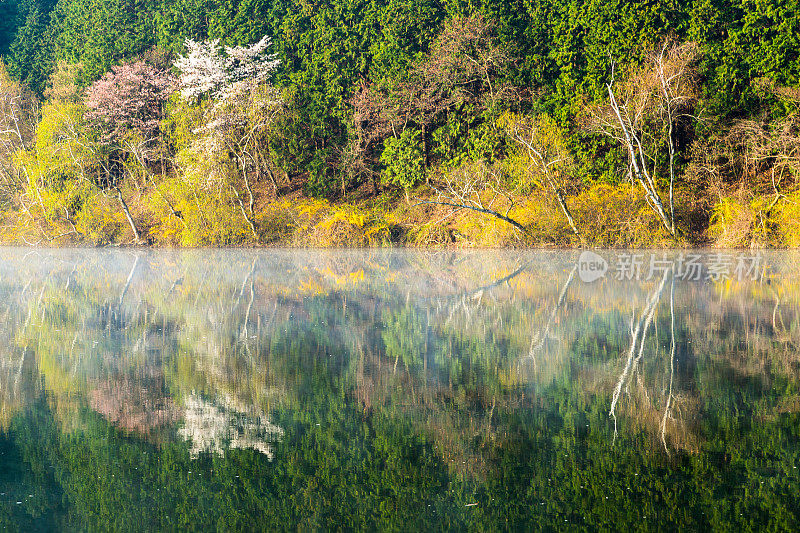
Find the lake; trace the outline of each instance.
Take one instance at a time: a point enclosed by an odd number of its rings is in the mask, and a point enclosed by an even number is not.
[[[610,251],[202,250],[180,251],[0,249],[0,526],[6,530],[273,530],[277,529],[440,530],[798,530],[800,515],[800,254],[791,252],[710,251]]]

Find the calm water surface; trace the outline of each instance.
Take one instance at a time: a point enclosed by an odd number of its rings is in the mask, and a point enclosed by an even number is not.
[[[576,252],[250,251],[117,251],[0,249],[0,530],[272,530],[276,529],[485,530],[798,530],[800,522],[800,255],[791,253],[669,255],[658,252],[580,254]]]

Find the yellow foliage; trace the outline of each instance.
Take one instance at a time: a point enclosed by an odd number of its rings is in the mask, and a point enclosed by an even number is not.
[[[124,214],[118,210],[112,208],[108,199],[101,195],[97,194],[86,200],[77,218],[76,229],[83,234],[85,239],[96,245],[106,245],[115,242],[123,232],[126,222]]]
[[[497,126],[505,130],[510,139],[509,155],[502,163],[502,168],[510,181],[511,188],[523,194],[536,189],[545,189],[556,187],[563,192],[574,187],[574,160],[566,144],[565,137],[555,120],[546,114],[528,116],[505,112],[497,121]]]
[[[728,247],[800,246],[800,190],[786,196],[777,197],[773,195],[753,197],[749,202],[730,197],[724,197],[714,206],[709,229],[709,236],[714,239],[717,246]]]
[[[643,190],[629,183],[623,183],[618,185],[597,184],[571,199],[572,209],[579,229],[586,242],[594,246],[611,247],[623,247],[672,246],[674,242],[660,224],[648,205]]]
[[[569,226],[556,200],[545,190],[535,190],[524,196],[515,196],[515,204],[508,215],[526,228],[525,234],[508,223],[495,217],[464,209],[457,212],[452,208],[441,206],[428,210],[423,221],[409,232],[409,243],[422,246],[439,245],[479,246],[483,247],[533,245],[574,245],[580,243]],[[670,246],[673,242],[660,225],[647,204],[642,191],[628,184],[616,185],[600,184],[566,198],[584,242],[595,246],[618,247]],[[492,208],[504,214],[508,204],[496,200]]]
[[[84,110],[82,105],[75,103],[68,103],[56,101],[44,105],[42,109],[42,116],[36,131],[35,150],[35,156],[42,176],[55,176],[67,174],[77,176],[80,172],[81,167],[88,167],[95,163],[98,152],[90,149],[91,141],[91,134],[82,121]]]
[[[778,203],[779,209],[779,213],[777,217],[778,223],[782,237],[786,245],[795,248],[800,247],[800,191],[796,191],[788,196]]]
[[[410,230],[408,237],[409,243],[418,246],[439,246],[453,243],[453,233],[446,224],[432,222],[428,222],[415,227]]]
[[[320,221],[313,225],[309,234],[304,240],[309,244],[316,246],[373,246],[387,243],[389,239],[389,226],[385,221],[371,213],[352,205],[344,205],[342,206],[329,206],[326,213],[322,216]],[[318,216],[321,210],[316,210]]]
[[[163,129],[170,139],[178,151],[188,148],[197,137],[196,131],[203,125],[203,115],[208,104],[195,105],[181,97],[177,92],[167,103],[166,117],[163,124]]]
[[[150,230],[150,236],[159,244],[190,246],[206,246],[235,245],[252,243],[253,238],[247,222],[239,209],[235,207],[225,190],[210,190],[195,186],[180,178],[172,178],[163,181],[149,196],[146,203],[156,222]],[[169,203],[173,207],[178,216],[170,210]]]
[[[347,204],[334,205],[324,200],[299,198],[291,199],[286,198],[260,205],[253,218],[259,239],[255,240],[240,207],[227,197],[224,191],[205,190],[176,178],[161,183],[148,197],[147,204],[155,223],[150,231],[150,236],[159,244],[195,246],[281,243],[300,246],[370,246],[383,245],[389,241],[390,227],[385,217],[374,210]],[[170,204],[180,216],[176,216],[170,208]]]

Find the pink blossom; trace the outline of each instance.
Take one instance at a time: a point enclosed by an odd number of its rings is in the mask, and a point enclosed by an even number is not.
[[[87,118],[101,126],[105,130],[103,140],[109,142],[120,139],[130,130],[135,130],[146,136],[151,136],[157,132],[163,115],[163,105],[175,88],[176,80],[168,71],[158,68],[141,61],[114,67],[87,90],[85,104],[88,109]]]

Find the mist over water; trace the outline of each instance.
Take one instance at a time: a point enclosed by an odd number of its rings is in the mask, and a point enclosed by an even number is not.
[[[319,529],[546,529],[566,526],[589,529],[795,529],[800,527],[800,352],[800,254],[788,252],[541,251],[271,250],[0,250],[0,526],[14,530]]]

